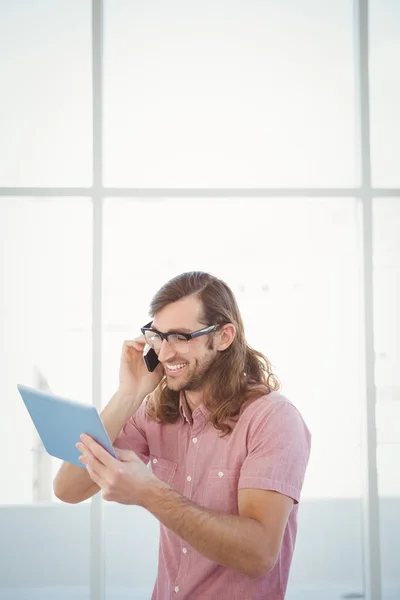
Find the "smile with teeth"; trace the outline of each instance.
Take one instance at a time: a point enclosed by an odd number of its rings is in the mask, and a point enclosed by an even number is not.
[[[173,372],[176,373],[180,371],[185,367],[186,367],[186,363],[172,364],[165,363],[168,370]]]

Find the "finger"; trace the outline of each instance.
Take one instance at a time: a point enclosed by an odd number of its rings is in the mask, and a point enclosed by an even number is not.
[[[93,466],[83,457],[79,457],[79,458],[86,468],[86,470],[92,481],[102,488],[104,486],[104,482],[103,479]]]
[[[82,453],[79,459],[86,467],[91,469],[96,472],[98,476],[103,477],[107,474],[108,468],[96,458],[96,457],[91,451],[91,450],[82,443],[77,443],[76,446]]]
[[[84,446],[86,446],[98,461],[103,465],[109,468],[115,467],[116,459],[99,444],[89,436],[87,434],[83,434],[80,436],[82,442]]]
[[[114,446],[114,450],[118,459],[119,460],[123,462],[132,462],[135,458],[139,458],[138,457],[134,452],[130,450],[120,449]]]
[[[128,350],[133,348],[133,349],[137,350],[140,348],[140,344],[133,340],[125,340],[123,346],[123,350],[128,349]]]
[[[94,458],[94,456],[90,449],[82,442],[78,442],[76,445],[77,448],[82,454],[86,460],[90,460],[90,459]]]
[[[137,351],[143,351],[143,349],[146,343],[144,336],[139,337],[133,340],[125,340],[123,346],[124,350],[128,349],[126,350],[133,349]]]

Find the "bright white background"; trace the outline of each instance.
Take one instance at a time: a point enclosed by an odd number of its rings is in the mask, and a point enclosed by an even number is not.
[[[91,9],[89,1],[0,1],[0,410],[0,449],[4,458],[0,467],[0,500],[3,524],[19,528],[22,517],[35,540],[33,508],[47,507],[42,515],[51,531],[44,541],[51,553],[54,543],[72,569],[72,576],[55,569],[50,583],[45,555],[21,574],[16,557],[25,549],[27,565],[33,564],[24,539],[15,537],[6,567],[0,570],[0,597],[36,598],[35,589],[51,589],[52,598],[63,598],[63,585],[76,585],[75,597],[89,597],[89,500],[84,507],[62,507],[52,494],[52,479],[60,463],[42,452],[37,435],[15,388],[17,382],[43,386],[80,401],[104,405],[116,389],[120,348],[124,338],[135,336],[146,321],[151,297],[168,278],[184,270],[205,269],[225,279],[235,292],[243,314],[249,342],[269,357],[288,397],[299,407],[313,433],[313,449],[303,493],[304,507],[290,590],[293,600],[314,585],[315,598],[364,592],[362,510],[364,504],[362,433],[365,406],[363,329],[362,216],[371,195],[374,314],[378,490],[380,501],[383,599],[390,600],[400,585],[393,560],[400,550],[394,527],[399,512],[400,408],[399,344],[400,214],[400,76],[400,10],[395,0],[370,1],[370,83],[371,183],[362,178],[358,118],[354,7],[351,0],[255,1],[153,2],[109,0],[104,5],[103,119],[94,123],[103,129],[103,161],[92,189],[92,150]],[[126,509],[114,507],[105,514],[107,593],[147,598],[156,566],[157,524],[131,511],[132,536],[126,537]],[[101,347],[92,347],[93,273],[102,272],[101,300]],[[92,356],[101,356],[101,398],[93,398]],[[136,572],[116,565],[115,550],[144,561]],[[94,209],[102,205],[102,238],[93,227]],[[148,551],[139,550],[134,537],[147,534]],[[56,508],[68,511],[68,519],[50,516]],[[319,523],[326,519],[333,525],[319,536]],[[148,573],[141,589],[138,582],[142,573]],[[81,562],[75,551],[79,545],[84,557]]]

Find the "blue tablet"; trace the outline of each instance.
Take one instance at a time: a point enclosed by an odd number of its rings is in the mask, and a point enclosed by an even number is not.
[[[80,435],[86,433],[94,439],[113,456],[116,457],[113,447],[96,408],[92,405],[86,405],[46,392],[18,384],[17,387],[33,422],[46,450],[49,454],[66,462],[85,468],[79,460],[80,452],[74,445],[80,441]]]

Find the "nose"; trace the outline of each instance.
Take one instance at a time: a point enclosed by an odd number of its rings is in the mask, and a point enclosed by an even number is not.
[[[174,357],[176,353],[170,344],[165,340],[163,340],[158,354],[158,358],[160,362],[164,362]]]

